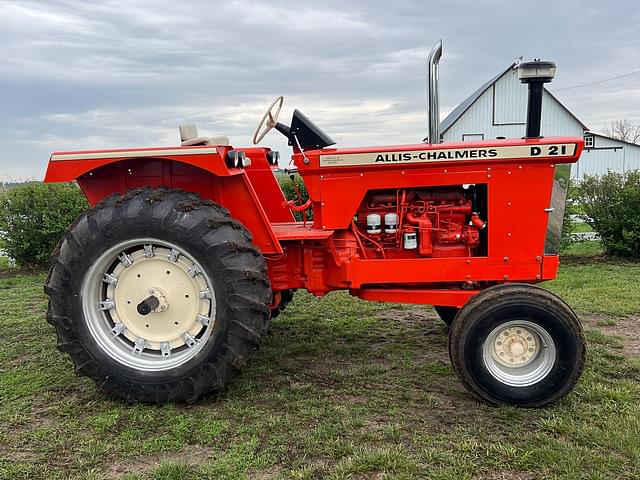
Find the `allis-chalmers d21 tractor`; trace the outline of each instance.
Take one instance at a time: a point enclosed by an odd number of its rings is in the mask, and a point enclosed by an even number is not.
[[[263,117],[253,138],[256,145],[273,127],[286,136],[293,149],[292,161],[308,189],[308,202],[286,200],[275,177],[279,154],[265,147],[233,148],[226,137],[201,138],[192,125],[181,125],[182,146],[53,153],[46,174],[46,182],[77,181],[93,208],[76,220],[57,247],[45,289],[50,301],[47,319],[57,330],[59,348],[70,355],[78,372],[94,379],[102,390],[134,402],[193,401],[207,392],[221,391],[258,348],[272,318],[286,306],[297,288],[319,296],[342,289],[361,299],[433,305],[449,327],[449,355],[461,382],[477,397],[489,403],[539,407],[565,396],[577,382],[584,364],[585,344],[579,321],[571,308],[555,295],[531,284],[555,278],[559,263],[558,251],[570,164],[577,161],[584,145],[581,138],[541,138],[540,125],[543,85],[552,79],[556,67],[550,62],[530,62],[519,65],[520,80],[530,85],[525,138],[439,144],[437,80],[441,43],[429,54],[429,143],[343,149],[330,147],[335,142],[299,111],[294,112],[290,127],[276,122],[284,99],[279,96]],[[296,221],[293,213],[312,209],[313,221]]]

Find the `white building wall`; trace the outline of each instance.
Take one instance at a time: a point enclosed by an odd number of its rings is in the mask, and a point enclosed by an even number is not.
[[[527,87],[519,83],[517,70],[513,69],[504,74],[493,86],[491,92],[495,106],[495,112],[493,116],[493,123],[498,125],[517,124],[521,125],[523,133],[526,119],[527,105]]]
[[[605,174],[608,171],[621,172],[636,169],[640,169],[640,145],[634,145],[625,143],[606,137],[598,135],[594,135],[594,148],[585,149],[575,169],[575,177],[581,178],[585,175]]]
[[[640,170],[640,145],[625,145],[624,148],[624,162],[625,170]]]
[[[453,125],[443,135],[444,142],[477,141],[481,133],[485,140],[494,139],[498,137],[513,138],[523,137],[525,133],[527,98],[527,86],[520,83],[518,79],[517,70],[510,70],[485,91]],[[579,162],[572,167],[572,177],[579,178],[585,175],[602,174],[608,170],[621,172],[631,169],[640,169],[640,146],[627,144],[605,137],[595,136],[595,149],[585,150]],[[541,128],[543,136],[574,136],[583,137],[584,127],[561,103],[545,90],[543,98],[542,124]]]
[[[457,142],[465,140],[462,135],[483,134],[485,139],[495,138],[491,133],[492,101],[491,88],[487,92],[483,93],[469,109],[452,125],[450,129],[443,133],[443,142]]]

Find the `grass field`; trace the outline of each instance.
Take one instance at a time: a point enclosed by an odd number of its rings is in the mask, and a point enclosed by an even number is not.
[[[69,359],[56,351],[53,330],[43,319],[47,300],[42,292],[44,273],[0,273],[0,479],[124,478],[195,479],[425,478],[444,479],[476,478],[505,479],[559,478],[622,479],[640,478],[640,308],[640,265],[603,261],[594,249],[587,263],[582,257],[566,257],[559,279],[546,285],[563,296],[581,315],[589,343],[588,366],[575,392],[554,407],[541,410],[490,407],[473,400],[462,388],[448,362],[445,327],[428,307],[365,303],[338,292],[320,300],[299,291],[290,308],[275,321],[259,355],[223,395],[207,398],[195,405],[131,406],[98,395],[92,382],[74,375]]]
[[[574,226],[574,232],[577,233],[581,233],[592,232],[593,230],[589,224],[583,222],[581,223],[576,223]]]

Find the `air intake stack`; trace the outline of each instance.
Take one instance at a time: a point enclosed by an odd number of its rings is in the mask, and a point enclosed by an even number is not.
[[[556,66],[554,62],[536,60],[534,61],[521,63],[518,68],[518,75],[521,82],[529,85],[528,92],[528,99],[526,129],[526,138],[541,138],[541,126],[542,104],[544,84],[552,81],[555,75]]]

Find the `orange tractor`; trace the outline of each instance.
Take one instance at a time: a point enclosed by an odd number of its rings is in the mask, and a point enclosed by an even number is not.
[[[319,296],[342,289],[361,299],[434,305],[441,318],[450,325],[449,354],[460,380],[477,397],[494,404],[541,406],[565,396],[577,382],[584,364],[585,344],[579,321],[570,307],[555,295],[531,284],[555,278],[559,264],[558,252],[570,165],[578,160],[583,147],[582,138],[540,137],[540,124],[543,84],[552,80],[556,66],[549,62],[530,62],[519,65],[520,79],[529,85],[527,132],[521,139],[439,144],[437,79],[441,42],[429,54],[429,135],[427,143],[342,149],[331,147],[335,142],[297,109],[289,126],[277,121],[284,98],[278,97],[263,117],[254,136],[254,146],[273,128],[286,136],[292,148],[294,169],[304,180],[310,199],[306,202],[286,200],[276,179],[279,153],[264,147],[239,148],[230,146],[227,137],[199,137],[193,125],[180,126],[181,145],[155,148],[60,152],[51,155],[45,182],[77,181],[93,207],[74,222],[57,247],[45,289],[49,297],[48,321],[56,327],[60,349],[70,354],[78,372],[94,379],[102,390],[134,402],[193,401],[207,392],[221,391],[258,348],[272,318],[285,308],[297,288]],[[312,212],[312,220],[295,221],[294,212]]]

